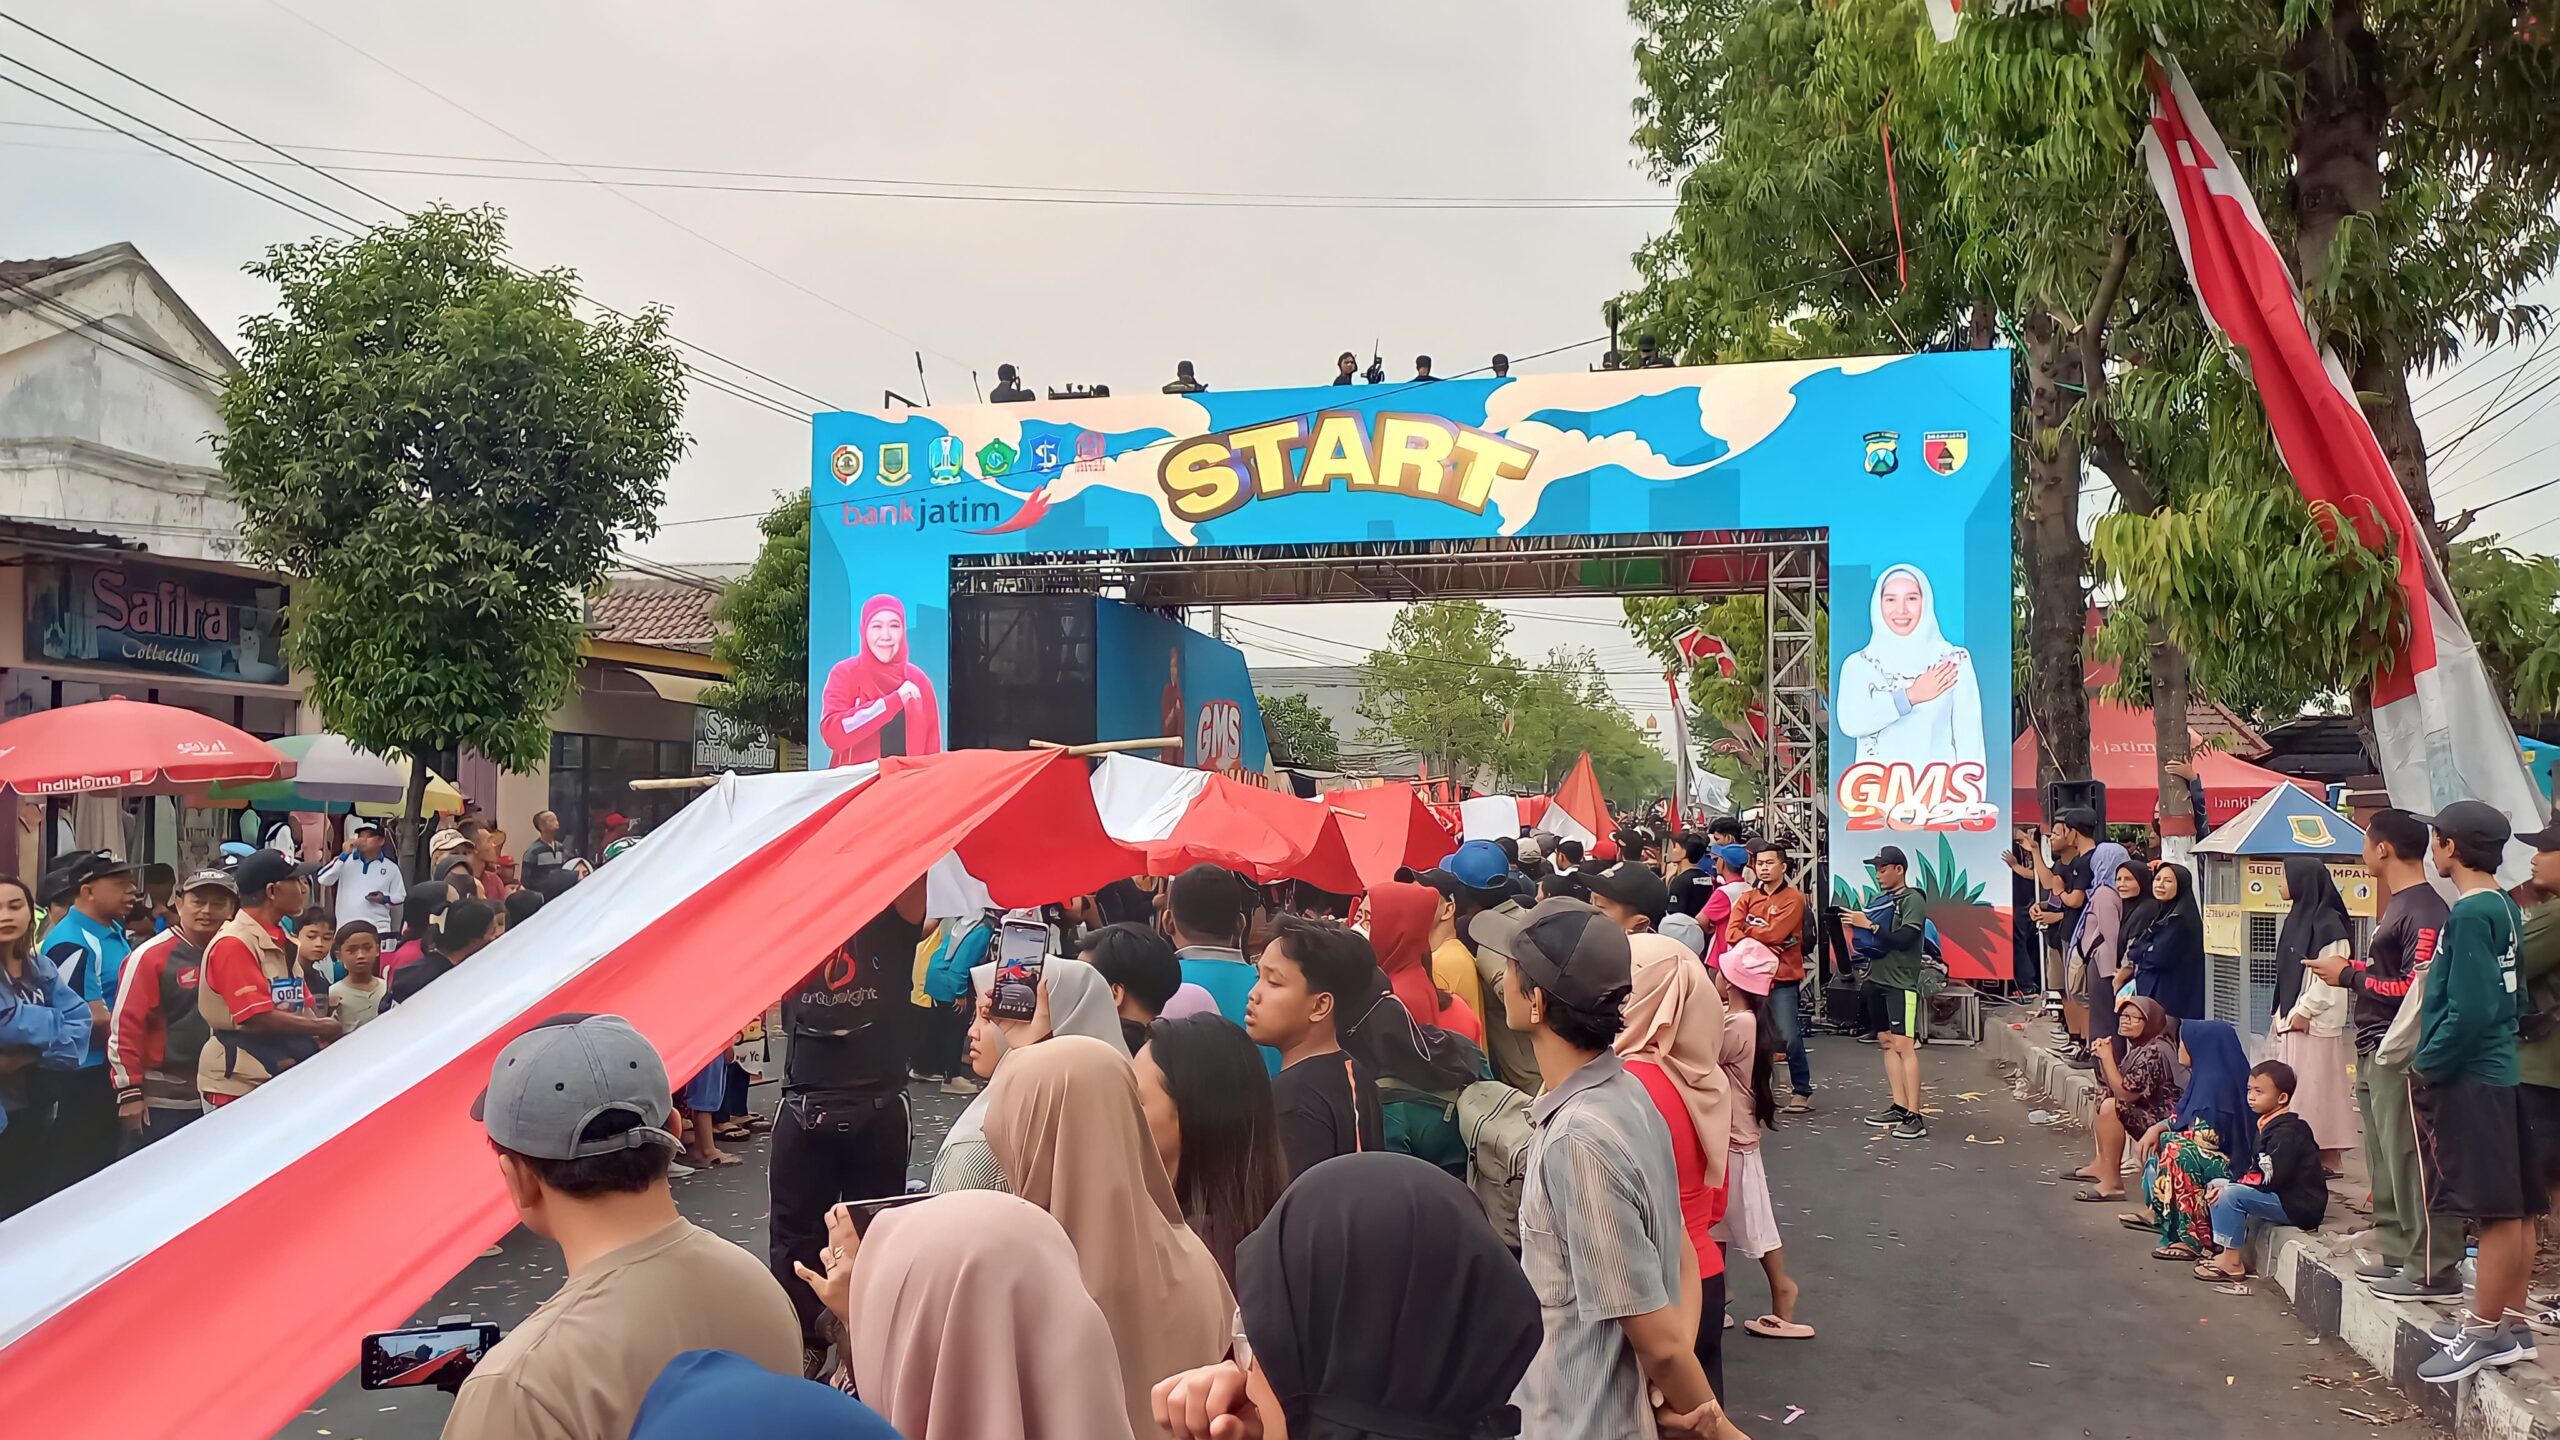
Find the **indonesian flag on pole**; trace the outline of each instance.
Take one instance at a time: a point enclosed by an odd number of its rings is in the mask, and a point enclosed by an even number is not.
[[[1693,666],[1712,662],[1721,676],[1731,679],[1736,673],[1736,664],[1730,648],[1722,638],[1707,633],[1693,625],[1676,635],[1673,642],[1678,653]]]
[[[1672,745],[1675,768],[1675,807],[1669,818],[1673,831],[1681,829],[1681,810],[1700,795],[1697,776],[1694,769],[1693,748],[1677,672],[1665,673],[1670,688]]]
[[[1587,752],[1579,756],[1576,764],[1537,823],[1539,830],[1556,838],[1578,840],[1584,845],[1587,858],[1602,860],[1617,858],[1606,803]]]
[[[1212,772],[1178,767],[1125,754],[1107,755],[1091,776],[1095,804],[1105,830],[1115,839],[1145,853],[1149,874],[1171,876],[1201,862],[1247,873],[1259,883],[1295,878],[1336,894],[1355,894],[1365,889],[1337,817],[1328,805],[1251,785]]]
[[[2521,831],[2540,825],[2541,802],[2445,579],[2336,355],[2311,337],[2292,276],[2239,171],[2173,58],[2146,60],[2154,112],[2143,142],[2148,164],[2200,301],[2210,320],[2245,357],[2282,457],[2306,499],[2331,505],[2368,544],[2391,543],[2410,618],[2405,644],[2373,686],[2374,722],[2384,777],[2394,805],[2428,814],[2458,798],[2482,799],[2508,815]]]
[[[1357,789],[1325,793],[1324,799],[1337,819],[1365,887],[1390,882],[1398,868],[1426,869],[1442,863],[1457,847],[1456,831],[1406,782],[1390,781]]]
[[[1053,901],[1137,872],[1142,858],[1102,832],[1082,762],[1061,752],[960,751],[820,772],[722,779],[644,841],[404,1005],[234,1103],[0,1225],[0,1409],[8,1435],[245,1440],[273,1435],[355,1363],[361,1335],[398,1327],[516,1219],[473,1105],[502,1046],[541,1018],[567,1011],[622,1014],[656,1045],[675,1084],[726,1052],[733,1034],[950,851],[1006,905]],[[315,1227],[336,1223],[351,1243],[322,1243]]]

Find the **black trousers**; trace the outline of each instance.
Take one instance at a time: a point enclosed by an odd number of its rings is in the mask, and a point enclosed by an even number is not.
[[[784,1096],[774,1124],[769,1169],[769,1265],[791,1299],[807,1344],[820,1345],[820,1301],[792,1269],[794,1259],[821,1270],[828,1209],[843,1201],[903,1194],[909,1162],[911,1119],[907,1097],[903,1091],[873,1098],[845,1099],[798,1094]]]
[[[51,1167],[50,1144],[51,1119],[49,1103],[40,1102],[6,1111],[7,1128],[0,1131],[0,1220],[7,1220],[48,1196]]]
[[[119,1118],[110,1068],[102,1064],[71,1070],[37,1070],[39,1093],[51,1097],[55,1110],[48,1146],[52,1163],[46,1193],[56,1193],[88,1178],[116,1160],[124,1150],[126,1133]]]
[[[1716,1275],[1701,1277],[1702,1300],[1694,1352],[1720,1405],[1731,1410],[1731,1401],[1725,1387],[1723,1356],[1727,1274],[1720,1270]]]

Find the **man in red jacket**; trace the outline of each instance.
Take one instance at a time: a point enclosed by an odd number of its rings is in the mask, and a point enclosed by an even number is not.
[[[173,898],[174,927],[153,937],[129,957],[112,1015],[109,1058],[120,1118],[136,1149],[175,1132],[204,1112],[197,1079],[200,1052],[210,1033],[196,998],[205,949],[238,909],[237,885],[230,873],[211,868],[191,875]]]

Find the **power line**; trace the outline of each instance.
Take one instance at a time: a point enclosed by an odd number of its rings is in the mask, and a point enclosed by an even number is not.
[[[612,182],[600,182],[629,204],[647,214],[779,282],[917,350],[929,351],[966,369],[970,362],[945,352],[857,310],[757,260],[647,204]],[[345,49],[554,164],[564,164],[541,147],[355,44],[279,0],[268,0],[271,5]],[[826,408],[845,409],[840,405],[830,405]]]
[[[106,344],[107,338],[191,374],[217,387],[226,383],[226,377],[202,367],[152,343],[112,328],[105,319],[24,283],[0,275],[0,285],[23,295],[35,308],[24,312],[112,354],[117,353]],[[66,321],[56,316],[69,315],[73,321]]]
[[[571,172],[556,174],[312,162],[328,173],[386,174],[766,194],[998,203],[1224,209],[1603,211],[1676,208],[1675,199],[1627,196],[1531,196],[1196,190],[1171,187],[1100,187],[838,175],[592,161],[524,160],[500,156],[304,144],[279,147],[295,156],[336,155],[440,161],[479,166],[549,166]],[[108,133],[91,127],[0,121],[2,125],[80,133]],[[711,177],[697,180],[640,179],[596,175],[595,171],[631,172],[642,175]],[[39,142],[7,142],[37,148],[88,150],[82,146],[47,146]],[[238,144],[218,137],[189,137],[203,144]],[[245,161],[255,166],[283,162]],[[712,183],[772,181],[790,183]]]
[[[239,162],[197,145],[197,151],[293,198],[286,199],[202,163],[70,103],[2,75],[21,90],[288,209],[322,226],[355,236],[373,228],[368,222],[271,178],[247,170]],[[397,215],[408,216],[404,208],[273,146],[246,131],[3,11],[1,19],[167,102],[360,195]],[[194,145],[175,132],[14,57],[0,56],[12,65],[179,143]],[[666,333],[672,343],[825,408],[845,408],[688,340],[669,329]],[[587,295],[580,297],[605,313],[628,322],[635,318]],[[322,209],[345,223],[332,222],[291,202],[296,201]],[[537,272],[503,256],[501,262],[529,277]],[[776,402],[773,407],[796,418],[807,419],[807,413]]]

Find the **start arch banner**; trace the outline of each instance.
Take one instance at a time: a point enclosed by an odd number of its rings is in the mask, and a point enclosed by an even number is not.
[[[2009,784],[2011,545],[2009,363],[2000,351],[974,405],[816,416],[812,468],[811,764],[821,767],[938,750],[948,729],[950,560],[957,555],[1130,551],[1216,553],[1234,546],[1821,529],[1829,545],[1830,838],[1839,888],[1860,889],[1867,857],[1889,842],[1908,853],[1955,976],[2008,975],[2007,883],[1998,881]]]

